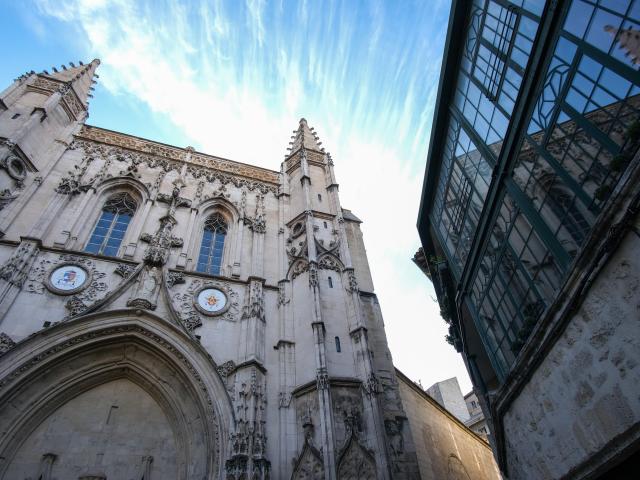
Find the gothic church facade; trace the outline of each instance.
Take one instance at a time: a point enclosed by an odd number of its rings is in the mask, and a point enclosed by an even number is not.
[[[357,217],[341,206],[331,157],[302,118],[280,171],[268,170],[87,125],[88,99],[99,60],[51,72],[27,73],[1,94],[0,115],[0,479],[111,479],[420,478],[419,458],[386,340]],[[458,435],[477,461],[452,460],[437,451],[449,472],[483,465],[489,479],[494,468],[488,446],[461,429]]]

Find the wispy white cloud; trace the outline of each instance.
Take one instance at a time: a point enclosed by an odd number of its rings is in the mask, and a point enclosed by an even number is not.
[[[347,1],[266,3],[262,0],[226,3],[219,0],[190,4],[169,0],[148,0],[135,3],[125,0],[34,0],[42,17],[52,17],[77,30],[78,39],[87,43],[87,57],[101,57],[100,75],[102,84],[111,94],[134,99],[147,105],[155,114],[167,118],[199,150],[278,170],[292,130],[302,115],[316,128],[335,161],[343,205],[362,218],[369,258],[395,362],[406,374],[427,384],[456,374],[465,388],[469,386],[459,356],[442,340],[446,329],[431,298],[432,288],[410,260],[419,243],[415,226],[448,8],[446,3],[423,2],[407,7],[404,3],[372,1],[367,4]]]

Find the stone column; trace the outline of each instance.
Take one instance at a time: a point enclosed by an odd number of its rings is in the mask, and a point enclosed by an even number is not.
[[[296,346],[293,340],[295,335],[291,310],[291,282],[286,278],[289,265],[286,253],[286,225],[285,220],[289,215],[288,177],[282,166],[278,196],[278,269],[280,281],[278,283],[278,304],[279,340],[276,347],[278,351],[279,361],[279,391],[278,395],[279,403],[279,469],[282,479],[291,477],[292,468],[291,459],[296,455],[296,421],[295,410],[292,406],[292,392],[296,385],[296,372],[295,368],[296,358]]]
[[[188,257],[188,250],[192,244],[195,239],[184,242],[183,246],[176,263],[176,268],[181,269],[186,268]],[[197,208],[192,207],[190,210],[190,214],[187,229],[185,236],[186,239],[192,239],[195,222],[196,217],[198,212]]]
[[[251,270],[245,295],[245,303],[240,323],[241,330],[239,352],[240,363],[235,371],[235,400],[236,422],[230,437],[230,456],[225,463],[227,476],[232,475],[236,478],[247,478],[263,480],[270,476],[270,463],[266,456],[266,438],[264,413],[266,406],[266,387],[264,363],[265,349],[265,323],[263,263],[263,245],[266,228],[265,217],[262,211],[264,198],[259,194],[256,206],[256,217],[252,220],[253,242]]]
[[[123,257],[127,259],[132,259],[135,255],[140,237],[150,210],[154,202],[149,198],[138,212],[134,216],[134,221],[129,232],[125,235],[128,237],[129,241],[125,248]]]

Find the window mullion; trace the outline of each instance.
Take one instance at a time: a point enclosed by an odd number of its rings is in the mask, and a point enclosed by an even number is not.
[[[109,239],[119,216],[119,214],[118,213],[114,213],[114,215],[106,233],[102,243],[98,252],[100,254],[104,254],[104,250],[106,247]]]
[[[216,232],[212,230],[211,235],[211,241],[207,254],[207,272],[208,274],[212,274],[213,253],[214,249],[215,242],[216,236]]]

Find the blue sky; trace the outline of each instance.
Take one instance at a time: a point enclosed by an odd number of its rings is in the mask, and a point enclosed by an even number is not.
[[[88,123],[179,146],[191,145],[205,152],[278,170],[299,117],[306,117],[334,158],[343,205],[364,220],[363,229],[376,290],[382,307],[394,363],[409,376],[425,385],[457,375],[465,392],[471,387],[460,358],[443,339],[447,329],[439,316],[431,285],[410,260],[420,243],[415,226],[450,4],[448,0],[412,1],[215,1],[200,2],[105,0],[30,0],[19,2],[0,0],[0,14],[5,20],[0,36],[4,50],[0,70],[0,89],[24,71],[48,69],[70,61],[102,59]]]

